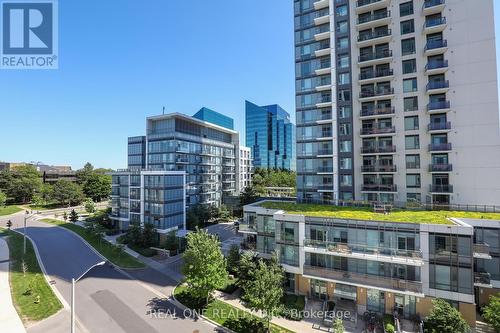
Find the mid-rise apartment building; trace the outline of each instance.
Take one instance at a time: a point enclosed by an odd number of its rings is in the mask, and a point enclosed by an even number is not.
[[[270,168],[277,168],[291,170],[295,170],[295,126],[290,120],[290,115],[278,105],[259,106],[246,100],[245,103],[246,146],[251,148],[253,162],[255,167]]]
[[[500,143],[493,10],[493,1],[441,0],[412,0],[408,1],[380,0],[295,0],[296,117],[297,127],[297,191],[299,200],[324,202],[358,200],[384,202],[416,202],[436,204],[499,204],[500,190]]]
[[[364,208],[304,204],[282,201],[263,201],[244,207],[244,221],[239,227],[244,236],[243,248],[256,251],[259,256],[268,258],[275,252],[286,272],[288,291],[322,301],[327,300],[342,301],[344,307],[361,315],[367,311],[389,314],[397,312],[400,317],[409,319],[424,318],[432,308],[431,299],[444,298],[457,308],[471,326],[475,326],[476,307],[487,303],[489,295],[500,292],[500,214],[452,212],[439,213],[420,210],[412,211],[377,212]]]
[[[227,116],[205,107],[203,107],[197,112],[192,116],[195,118],[208,122],[212,123],[219,126],[227,128],[227,129],[234,130],[234,120],[230,117]]]
[[[239,192],[243,191],[246,187],[250,186],[252,182],[253,168],[253,161],[251,155],[251,149],[244,146],[240,146],[239,149]]]

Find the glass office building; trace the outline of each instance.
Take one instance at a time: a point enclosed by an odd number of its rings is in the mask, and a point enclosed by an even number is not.
[[[245,105],[246,137],[246,146],[251,148],[253,162],[255,167],[270,168],[280,168],[290,170],[295,170],[295,125],[290,122],[290,115],[278,105],[259,106],[246,100]]]
[[[193,117],[219,126],[224,127],[231,130],[234,130],[234,120],[231,118],[222,114],[212,110],[205,107],[202,107],[198,112],[193,115]]]

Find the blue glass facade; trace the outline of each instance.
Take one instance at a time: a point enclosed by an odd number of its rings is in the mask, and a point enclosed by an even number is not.
[[[290,122],[290,115],[278,105],[259,106],[246,100],[245,105],[246,137],[246,146],[251,148],[254,166],[266,168],[279,168],[291,170],[295,170],[295,125]]]
[[[229,117],[212,110],[205,107],[202,107],[198,112],[193,115],[193,117],[204,121],[209,122],[228,129],[234,130],[234,121],[233,119]]]

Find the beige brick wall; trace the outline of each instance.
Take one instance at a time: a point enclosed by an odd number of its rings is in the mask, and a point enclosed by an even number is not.
[[[479,298],[478,303],[481,307],[485,305],[489,302],[489,297],[498,293],[500,293],[500,289],[496,288],[479,288]]]

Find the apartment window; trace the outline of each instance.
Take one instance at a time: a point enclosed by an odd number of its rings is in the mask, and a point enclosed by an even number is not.
[[[420,167],[420,155],[416,154],[412,154],[414,155],[406,155],[406,168],[409,169],[419,169]]]
[[[411,130],[418,130],[419,128],[419,123],[418,116],[412,116],[408,117],[405,117],[404,119],[405,129],[406,131]]]
[[[347,5],[344,5],[336,7],[336,15],[339,16],[346,16],[348,12]]]
[[[350,84],[350,74],[348,73],[340,73],[338,76],[338,83],[339,85]]]
[[[417,111],[418,109],[418,98],[417,96],[414,96],[410,97],[405,97],[404,100],[404,111]]]
[[[405,136],[405,149],[420,149],[419,138],[419,136],[417,135],[407,135],[409,136]]]
[[[340,152],[344,153],[348,153],[352,152],[352,141],[348,140],[342,140],[344,141],[340,141]]]
[[[417,71],[416,66],[416,59],[410,59],[402,62],[402,66],[403,74],[415,73]]]
[[[350,90],[344,89],[338,91],[338,100],[341,102],[349,102],[351,99],[351,94]]]
[[[339,55],[338,60],[338,64],[339,68],[349,68],[349,55]]]
[[[415,32],[414,27],[414,21],[412,18],[411,20],[403,21],[400,24],[401,31],[401,35],[402,35]]]
[[[351,124],[349,123],[344,123],[339,125],[339,131],[340,135],[350,135],[351,133]]]
[[[341,175],[340,178],[340,185],[343,186],[352,186],[352,175]]]
[[[411,15],[414,13],[413,5],[413,1],[408,1],[410,2],[401,3],[400,6],[400,15],[401,17]]]
[[[421,186],[421,181],[420,174],[407,174],[406,177],[406,182],[407,188],[420,188]]]
[[[337,33],[347,33],[348,29],[348,23],[347,21],[343,21],[341,22],[337,22]]]
[[[407,202],[421,203],[421,194],[419,193],[407,193]]]
[[[404,79],[403,82],[403,91],[404,93],[415,92],[417,91],[417,79],[415,78],[411,78],[409,79]]]
[[[344,49],[349,47],[349,41],[348,37],[337,38],[337,48],[340,49]]]
[[[352,113],[351,108],[350,106],[341,106],[343,107],[339,107],[339,118],[343,119],[346,118],[350,118]]]
[[[342,158],[340,158],[340,169],[343,170],[348,170],[352,169],[352,158],[344,157]]]
[[[410,38],[402,40],[401,41],[402,51],[402,55],[405,56],[406,55],[415,54],[416,49],[415,44],[415,38]]]

